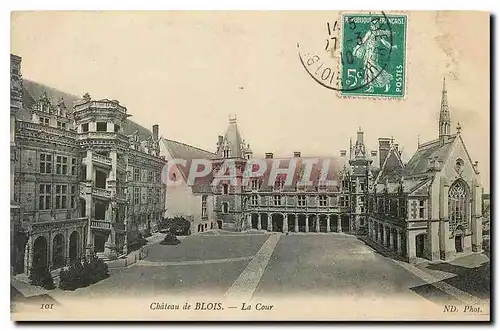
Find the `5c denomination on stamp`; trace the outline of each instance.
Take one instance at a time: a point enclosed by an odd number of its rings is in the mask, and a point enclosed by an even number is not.
[[[407,19],[406,15],[394,15],[365,13],[361,14],[346,14],[342,15],[341,66],[341,72],[340,76],[341,86],[339,90],[341,95],[354,96],[371,96],[401,98],[405,96],[406,88],[405,80],[406,70],[406,41]]]

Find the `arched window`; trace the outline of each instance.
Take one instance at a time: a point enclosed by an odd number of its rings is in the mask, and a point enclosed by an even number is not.
[[[469,208],[468,193],[468,189],[465,183],[461,180],[458,180],[450,187],[448,197],[448,208],[450,223],[450,230],[453,231],[460,225],[464,228],[468,228],[468,212]]]
[[[228,212],[228,204],[227,202],[223,202],[222,205],[222,212],[225,214],[229,213]]]

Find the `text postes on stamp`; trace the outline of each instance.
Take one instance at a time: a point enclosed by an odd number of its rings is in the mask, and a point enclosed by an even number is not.
[[[405,96],[406,89],[405,82],[406,69],[405,64],[407,19],[406,15],[364,14],[346,14],[342,15],[341,66],[341,83],[340,94],[346,96],[372,96],[401,98]]]

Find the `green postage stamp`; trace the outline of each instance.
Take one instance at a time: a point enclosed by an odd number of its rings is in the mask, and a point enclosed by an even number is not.
[[[342,84],[340,92],[344,96],[368,96],[398,98],[404,98],[406,91],[406,45],[407,15],[386,15],[382,13],[372,14],[364,13],[362,14],[346,14],[342,16],[341,80]]]

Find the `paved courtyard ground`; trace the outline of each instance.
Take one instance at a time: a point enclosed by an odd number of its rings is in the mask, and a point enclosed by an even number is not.
[[[68,298],[109,296],[147,296],[163,294],[202,295],[221,297],[241,296],[246,299],[257,299],[271,296],[276,298],[294,295],[303,297],[319,295],[325,296],[348,295],[361,297],[374,296],[381,298],[393,296],[406,296],[418,300],[427,300],[438,304],[453,303],[462,306],[471,302],[484,303],[489,300],[490,285],[489,274],[489,259],[483,255],[473,255],[464,257],[448,263],[423,263],[416,266],[401,262],[379,253],[355,236],[334,233],[326,234],[296,234],[284,235],[276,234],[240,234],[196,235],[183,238],[178,246],[168,246],[153,244],[148,247],[148,257],[127,268],[111,268],[109,278],[91,286],[71,292],[57,289],[49,293],[54,299],[63,301]]]

